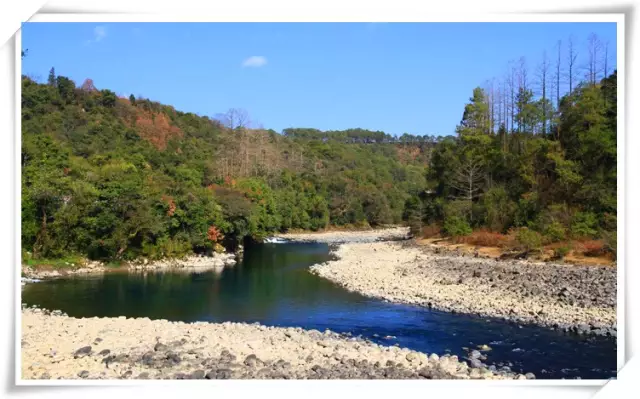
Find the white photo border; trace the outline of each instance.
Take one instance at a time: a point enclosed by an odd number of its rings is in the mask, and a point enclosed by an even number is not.
[[[20,31],[8,32],[15,27],[20,28],[20,21],[45,22],[247,22],[286,22],[299,21],[370,22],[374,21],[395,22],[608,22],[617,22],[618,87],[619,119],[627,123],[625,110],[630,109],[625,92],[627,59],[625,49],[629,47],[626,42],[625,15],[620,13],[537,13],[525,14],[441,13],[426,14],[410,13],[397,6],[393,12],[386,10],[382,14],[379,8],[346,7],[327,19],[322,17],[322,11],[315,15],[300,14],[299,7],[291,7],[296,12],[274,16],[273,11],[280,12],[287,7],[266,8],[266,3],[242,1],[242,3],[261,3],[253,9],[238,7],[215,5],[215,12],[167,12],[169,1],[153,2],[147,6],[153,5],[161,12],[144,14],[132,13],[84,13],[90,6],[79,1],[70,7],[55,11],[67,11],[63,13],[36,13],[44,1],[22,1],[22,9],[5,16],[0,24],[0,41],[6,48],[13,44],[15,90],[14,103],[14,133],[12,165],[15,169],[14,190],[18,197],[13,199],[14,221],[14,304],[15,341],[14,346],[16,360],[14,373],[16,385],[45,386],[57,385],[66,386],[79,385],[102,386],[145,386],[172,383],[152,381],[54,381],[22,380],[20,376],[20,349],[19,340],[21,327],[20,318],[20,225],[19,221],[21,180],[19,158],[21,145],[20,122],[20,105],[21,48]],[[627,145],[633,140],[625,135],[627,124],[618,123],[618,235],[622,238],[619,242],[618,279],[618,318],[618,376],[616,380],[555,380],[499,381],[488,383],[481,381],[429,381],[429,390],[436,385],[447,389],[464,384],[472,389],[477,389],[477,385],[500,387],[539,387],[580,386],[602,387],[597,397],[607,397],[624,385],[629,386],[632,371],[638,371],[637,359],[632,359],[627,341],[629,308],[625,304],[625,294],[631,294],[624,288],[629,286],[627,265],[629,260],[625,245],[628,240],[625,201],[627,178],[626,159]],[[240,381],[209,383],[205,386],[230,387],[256,384]],[[127,2],[114,1],[114,7],[121,11],[128,6]],[[289,388],[294,381],[287,381],[279,387]],[[111,7],[107,5],[95,11],[104,12]],[[402,385],[411,385],[416,382],[395,382]],[[15,32],[13,41],[6,37],[6,32],[11,35]],[[133,6],[134,11],[145,10]],[[329,382],[324,382],[318,387],[324,387]],[[582,1],[579,6],[590,5]],[[161,2],[164,7],[156,7]],[[48,3],[44,10],[50,9]],[[199,385],[194,381],[189,384]],[[273,385],[270,381],[264,384]]]

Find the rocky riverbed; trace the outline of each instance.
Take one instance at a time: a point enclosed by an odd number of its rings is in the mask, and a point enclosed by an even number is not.
[[[191,256],[181,259],[169,259],[153,261],[142,259],[125,264],[120,268],[136,271],[156,271],[181,269],[196,272],[235,266],[236,262],[236,255],[231,253],[215,253],[211,256]],[[111,269],[101,262],[95,261],[85,261],[82,265],[77,265],[70,264],[68,268],[54,269],[38,268],[22,265],[22,276],[29,281],[61,277],[70,275],[97,274],[103,273]]]
[[[514,374],[507,368],[496,370],[481,364],[482,355],[477,351],[470,352],[468,362],[453,356],[421,353],[404,348],[381,346],[361,338],[325,331],[270,327],[258,324],[232,323],[185,323],[162,320],[114,318],[71,318],[58,311],[51,312],[34,308],[22,308],[21,371],[23,379],[382,379],[519,379],[536,378],[531,374]]]
[[[382,241],[390,241],[403,240],[408,237],[409,231],[408,227],[394,227],[390,228],[378,229],[359,231],[335,231],[308,233],[294,233],[280,234],[273,237],[292,241],[307,242],[319,242],[331,244],[350,243],[364,243]]]
[[[382,242],[352,242],[341,245],[334,252],[337,260],[310,267],[312,272],[331,280],[350,290],[390,301],[426,306],[445,311],[458,312],[505,319],[519,323],[531,323],[583,334],[616,335],[616,268],[608,266],[584,266],[542,263],[526,261],[502,261],[464,256],[443,255],[410,243]]]

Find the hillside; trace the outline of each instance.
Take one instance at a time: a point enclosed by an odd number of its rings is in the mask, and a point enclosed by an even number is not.
[[[140,98],[120,98],[108,90],[97,90],[90,80],[77,88],[74,82],[63,76],[52,76],[45,85],[23,76],[22,87],[23,150],[22,155],[22,247],[32,258],[59,258],[74,254],[97,259],[131,259],[141,256],[155,258],[234,247],[247,236],[258,240],[268,234],[291,229],[317,230],[332,225],[370,226],[402,222],[406,199],[419,194],[426,186],[425,174],[430,147],[424,144],[388,140],[384,143],[369,142],[376,133],[358,129],[351,143],[340,139],[338,134],[331,140],[297,136],[294,128],[281,135],[271,130],[252,129],[247,126],[248,115],[240,110],[231,110],[219,120],[178,111],[172,107]]]

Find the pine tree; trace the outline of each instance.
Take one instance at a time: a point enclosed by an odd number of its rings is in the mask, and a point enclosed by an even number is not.
[[[55,87],[56,85],[56,78],[55,71],[54,67],[52,67],[49,72],[48,80],[48,84]]]
[[[486,95],[483,89],[478,87],[473,90],[473,96],[468,100],[471,102],[466,105],[460,125],[456,129],[458,134],[488,134],[490,131],[489,106]]]

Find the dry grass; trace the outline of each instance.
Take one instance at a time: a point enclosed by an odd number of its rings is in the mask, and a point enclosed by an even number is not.
[[[470,236],[457,237],[453,241],[456,243],[462,243],[482,247],[489,247],[506,248],[512,245],[514,240],[512,236],[494,232],[484,229],[474,231]]]
[[[605,248],[605,244],[603,240],[587,240],[583,241],[574,241],[574,248],[577,252],[581,253],[586,256],[591,257],[596,257],[604,255],[606,252]]]
[[[424,226],[422,230],[422,237],[425,238],[431,238],[438,237],[440,234],[441,230],[441,226],[437,224],[429,224],[431,225]]]
[[[459,250],[471,254],[477,253],[482,256],[487,256],[491,258],[498,258],[505,253],[518,247],[515,237],[515,230],[503,235],[483,229],[474,231],[471,235],[454,239],[439,236],[439,228],[433,225],[425,227],[424,238],[417,242],[421,245],[434,245],[452,250]],[[571,249],[563,259],[564,263],[583,265],[613,265],[615,261],[614,255],[606,251],[604,240],[581,239],[583,240],[562,241],[546,245],[534,254],[530,254],[530,258],[545,261],[558,261],[556,254],[557,249],[563,247]]]

